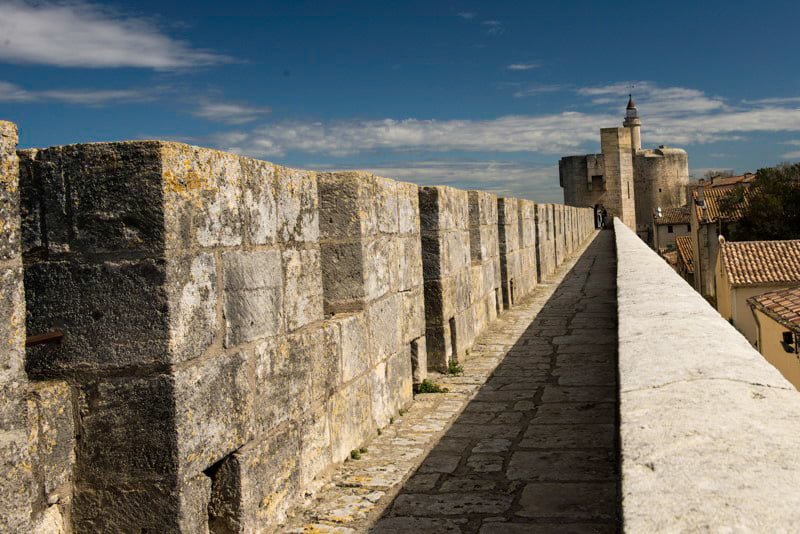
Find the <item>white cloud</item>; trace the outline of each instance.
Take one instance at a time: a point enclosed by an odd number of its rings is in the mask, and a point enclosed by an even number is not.
[[[553,84],[551,85],[534,85],[514,92],[513,95],[516,98],[521,98],[539,95],[541,94],[555,92],[562,90],[563,87],[560,85]]]
[[[793,151],[782,154],[781,157],[787,159],[800,159],[800,151]]]
[[[423,160],[411,162],[385,162],[363,166],[359,164],[308,164],[303,167],[321,171],[358,168],[394,179],[416,183],[420,185],[448,185],[462,189],[476,189],[491,192],[501,196],[511,196],[536,200],[542,202],[563,202],[563,196],[560,190],[552,185],[558,183],[558,168],[554,165],[547,166],[533,163],[486,160]]]
[[[481,22],[487,34],[492,35],[500,35],[505,31],[503,26],[501,22],[497,20],[485,20]]]
[[[514,63],[507,66],[507,70],[518,71],[522,71],[531,70],[540,67],[540,64],[531,62],[533,63]]]
[[[271,109],[267,107],[256,107],[239,104],[208,100],[201,103],[200,107],[191,114],[213,121],[223,122],[230,124],[243,124],[254,121],[264,114],[270,113]]]
[[[257,157],[275,158],[291,154],[343,157],[366,153],[373,160],[376,154],[411,153],[424,159],[435,153],[453,152],[479,154],[485,159],[485,154],[533,153],[545,155],[554,161],[561,156],[597,150],[600,127],[622,126],[628,84],[619,83],[612,86],[584,88],[576,91],[588,106],[588,111],[573,111],[535,115],[513,115],[481,120],[454,119],[444,120],[420,118],[322,121],[280,121],[212,136],[210,142],[220,148]],[[752,132],[800,132],[800,109],[776,105],[730,105],[724,98],[708,96],[701,91],[679,87],[661,87],[651,82],[639,82],[636,96],[643,124],[643,136],[646,146],[665,144],[681,146],[743,139]],[[533,86],[527,89],[531,94],[560,89],[556,86]],[[596,104],[598,98],[608,98],[610,103]],[[800,141],[786,141],[789,146],[800,146]],[[783,157],[794,158],[797,152],[789,152]]]
[[[184,42],[168,37],[148,19],[127,17],[107,7],[78,0],[62,2],[50,1],[37,2],[18,0],[0,2],[0,60],[7,62],[41,64],[69,67],[104,68],[115,67],[134,67],[168,70],[230,62],[232,58],[206,50],[196,49]]]
[[[82,89],[60,89],[37,91],[30,91],[8,82],[0,81],[0,102],[59,102],[80,105],[101,105],[115,103],[151,101],[155,98],[157,90],[137,89],[104,90]]]
[[[470,20],[475,18],[476,14],[473,12],[461,12],[457,13],[457,16],[466,20]]]
[[[800,104],[800,97],[772,97],[770,98],[766,98],[754,100],[743,100],[742,102],[746,104],[774,104],[778,105],[789,104]]]
[[[487,120],[427,120],[409,119],[357,120],[329,122],[280,122],[256,128],[246,134],[246,138],[226,147],[240,153],[266,157],[282,156],[289,151],[340,156],[378,150],[404,151],[419,150],[432,152],[459,151],[534,152],[556,154],[576,149],[583,143],[595,139],[599,128],[616,119],[613,115],[565,112],[560,114],[540,116],[508,116]]]

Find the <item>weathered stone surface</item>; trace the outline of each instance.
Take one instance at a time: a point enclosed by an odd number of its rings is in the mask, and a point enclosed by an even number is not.
[[[800,479],[800,468],[796,461],[796,436],[800,428],[800,400],[794,387],[757,353],[744,337],[620,221],[614,221],[618,259],[620,401],[623,510],[626,529],[641,531],[674,531],[707,530],[772,531],[797,522],[800,517],[800,497],[795,489]],[[659,344],[647,339],[655,328],[660,333]]]
[[[251,252],[231,252],[223,255],[224,300],[226,328],[226,345],[231,346],[262,337],[273,336],[284,331],[283,280],[280,253],[274,250]]]
[[[313,249],[287,249],[283,251],[284,289],[283,304],[287,331],[292,331],[323,318],[322,282],[319,250]]]
[[[252,442],[225,459],[210,474],[212,481],[211,502],[209,506],[209,525],[212,532],[241,532],[270,531],[285,518],[286,510],[301,491],[300,456],[300,436],[295,428],[287,428],[263,440]]]
[[[29,424],[31,429],[30,446],[31,463],[37,492],[44,500],[43,504],[58,498],[68,500],[71,496],[71,484],[75,458],[75,431],[72,392],[67,383],[58,381],[46,381],[31,384],[28,405]]]
[[[371,377],[363,376],[336,393],[331,400],[330,409],[332,453],[333,460],[339,462],[349,457],[350,451],[359,447],[367,437],[373,433],[376,427],[373,417],[372,409],[373,397],[371,393]]]
[[[28,447],[28,436],[26,431],[22,430],[15,431],[3,431],[0,435],[0,495],[2,499],[0,503],[0,526],[3,531],[14,532],[25,532],[30,530],[30,522],[32,491],[31,484],[32,473]]]
[[[20,430],[25,428],[25,406],[23,401],[27,379],[24,372],[24,352],[25,330],[24,326],[25,308],[21,265],[8,268],[0,268],[0,311],[4,320],[0,322],[0,354],[3,364],[0,370],[0,430]]]
[[[193,476],[206,469],[230,452],[242,446],[251,436],[250,422],[252,406],[252,393],[246,357],[242,352],[202,360],[177,370],[173,375],[174,385],[173,400],[175,407],[176,434],[175,439],[181,476]]]
[[[26,366],[30,375],[47,377],[53,374],[130,368],[140,365],[166,364],[169,360],[168,300],[164,287],[167,269],[163,261],[151,260],[118,260],[93,264],[61,261],[35,263],[25,267],[25,276],[27,319],[27,330],[30,335],[45,333],[54,328],[60,328],[69,333],[60,345],[40,345],[29,352]]]
[[[25,212],[40,217],[43,213],[42,226],[26,225],[26,251],[42,246],[51,254],[57,254],[83,251],[88,253],[117,251],[153,253],[163,248],[165,240],[160,152],[161,143],[156,142],[99,143],[66,146],[26,152],[22,159],[24,169],[20,176]],[[46,228],[47,234],[41,235],[42,228]]]
[[[20,213],[19,159],[16,153],[18,134],[16,125],[6,121],[0,121],[0,219],[3,223],[0,227],[0,235],[4,239],[0,241],[0,261],[6,261],[19,258],[21,249]]]
[[[217,337],[217,286],[216,281],[217,271],[214,256],[210,254],[201,254],[193,257],[173,257],[167,268],[167,287],[169,311],[169,327],[170,337],[169,342],[170,362],[177,363],[201,356]]]

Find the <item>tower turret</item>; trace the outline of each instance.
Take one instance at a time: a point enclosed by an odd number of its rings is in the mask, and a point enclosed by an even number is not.
[[[634,152],[641,149],[641,134],[640,130],[641,126],[641,122],[638,115],[638,111],[630,93],[629,95],[629,99],[626,110],[626,115],[623,124],[624,127],[630,128],[631,132],[631,141]]]

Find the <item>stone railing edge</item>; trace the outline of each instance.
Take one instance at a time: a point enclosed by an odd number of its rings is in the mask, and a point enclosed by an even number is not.
[[[619,336],[621,494],[624,531],[631,532],[672,532],[710,529],[724,531],[782,531],[800,520],[800,465],[796,457],[796,441],[800,428],[800,394],[728,323],[676,273],[619,220],[615,218]]]

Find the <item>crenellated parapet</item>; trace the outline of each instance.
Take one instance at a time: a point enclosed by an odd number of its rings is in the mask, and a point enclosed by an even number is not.
[[[21,151],[18,173],[12,137],[4,137],[3,200],[5,243],[17,243],[4,259],[3,312],[10,366],[0,399],[4,406],[27,407],[16,420],[7,408],[2,423],[9,449],[1,491],[5,492],[0,517],[13,532],[44,521],[77,531],[241,532],[276,529],[291,506],[315,492],[336,465],[387,424],[413,400],[412,387],[433,371],[446,371],[449,360],[466,358],[472,342],[503,312],[503,290],[521,300],[568,252],[594,232],[590,209],[552,226],[553,248],[539,246],[541,207],[529,201],[443,187],[423,188],[362,172],[318,173],[177,143],[150,141],[87,144]],[[65,333],[58,343],[44,343],[23,351],[24,337],[56,330]],[[15,204],[18,175],[21,205]]]

